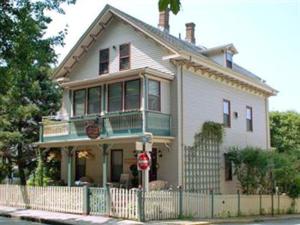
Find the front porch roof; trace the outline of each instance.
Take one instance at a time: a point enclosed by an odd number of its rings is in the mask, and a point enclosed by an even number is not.
[[[100,139],[95,139],[75,140],[65,140],[61,141],[45,142],[40,142],[36,144],[41,148],[50,148],[61,147],[80,146],[84,146],[102,144],[111,144],[118,143],[116,144],[127,143],[132,143],[138,141],[140,141],[142,136],[140,135],[130,135],[132,136],[112,137]],[[170,144],[174,139],[174,137],[158,136],[153,136],[153,143],[161,143]]]
[[[94,79],[87,79],[75,81],[69,81],[68,83],[68,77],[58,81],[60,82],[62,87],[69,88],[74,88],[80,86],[84,86],[88,85],[97,84],[109,81],[126,78],[139,75],[146,75],[155,77],[167,80],[171,80],[170,81],[174,79],[174,74],[171,74],[156,70],[148,67],[144,67],[144,68],[135,69],[124,71],[123,71],[102,75]]]

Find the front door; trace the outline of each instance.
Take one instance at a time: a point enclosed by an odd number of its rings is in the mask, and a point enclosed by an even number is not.
[[[120,177],[123,172],[123,150],[112,150],[111,153],[111,182],[118,182],[120,181]]]
[[[149,173],[149,180],[150,182],[156,180],[157,180],[157,149],[155,148],[153,148],[151,154],[151,165]]]

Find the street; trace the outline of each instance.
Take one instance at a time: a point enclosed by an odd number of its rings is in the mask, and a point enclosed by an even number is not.
[[[20,220],[11,218],[1,217],[0,218],[0,225],[44,225],[40,223],[36,223],[28,221]]]
[[[263,222],[259,222],[248,224],[246,225],[300,225],[300,219],[289,219],[287,220],[281,220],[275,221]],[[241,224],[233,223],[235,224],[223,224],[226,225],[245,225],[245,223]]]

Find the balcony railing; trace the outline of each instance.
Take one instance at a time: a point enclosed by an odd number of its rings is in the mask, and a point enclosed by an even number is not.
[[[130,112],[108,113],[101,117],[96,115],[90,116],[72,118],[66,121],[57,121],[45,119],[41,125],[40,134],[40,142],[47,142],[69,140],[81,140],[88,139],[86,132],[86,126],[92,122],[96,122],[96,124],[100,129],[100,138],[123,136],[138,135],[143,133],[143,125],[145,125],[145,131],[157,136],[171,136],[171,120],[170,115],[157,112],[153,112],[147,111],[145,114],[145,124],[143,124],[143,113],[139,111]]]

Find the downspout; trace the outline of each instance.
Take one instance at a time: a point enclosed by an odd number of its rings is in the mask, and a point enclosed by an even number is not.
[[[265,97],[265,106],[266,114],[265,112],[266,118],[266,133],[267,149],[271,149],[270,131],[270,127],[269,112],[269,102],[268,97]]]
[[[145,74],[141,73],[139,74],[142,80],[142,86],[141,84],[142,90],[142,95],[141,108],[140,108],[142,112],[142,130],[143,136],[146,132],[146,79]]]
[[[183,117],[184,119],[183,112],[183,108],[184,110],[183,105],[183,65],[180,65],[180,72],[181,80],[180,78],[181,82],[180,89],[181,89],[180,96],[181,108],[180,106],[181,114],[181,131],[180,129],[181,135],[181,156],[182,154],[181,162],[183,165],[184,156],[183,158],[184,154],[184,145],[183,140],[184,142],[183,133],[183,128],[184,124]],[[184,175],[183,167],[182,165],[182,170],[181,187],[183,184]]]

